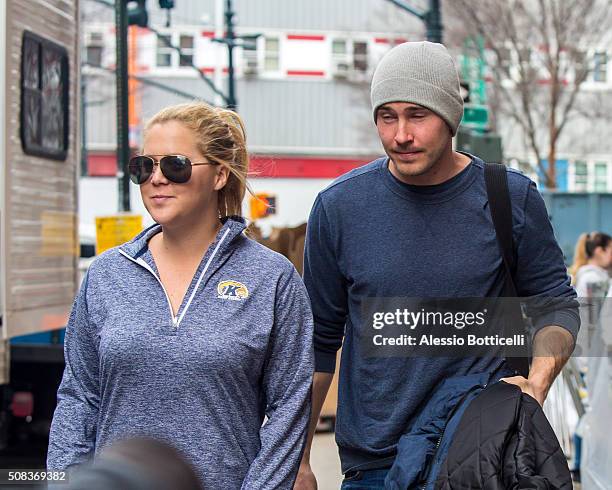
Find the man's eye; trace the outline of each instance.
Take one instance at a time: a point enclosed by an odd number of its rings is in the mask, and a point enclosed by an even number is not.
[[[392,115],[388,114],[384,114],[380,117],[384,120],[382,121],[388,122],[393,120],[396,118]]]

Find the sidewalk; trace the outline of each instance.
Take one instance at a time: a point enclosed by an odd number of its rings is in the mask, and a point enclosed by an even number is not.
[[[333,433],[319,433],[314,436],[313,444],[311,452],[311,466],[317,478],[318,486],[318,490],[339,490],[342,480],[338,452]]]

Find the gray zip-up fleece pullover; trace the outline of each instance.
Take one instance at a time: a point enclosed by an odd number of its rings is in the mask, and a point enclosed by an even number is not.
[[[86,460],[115,440],[138,435],[152,436],[170,442],[192,463],[206,489],[292,489],[305,442],[310,412],[310,390],[313,371],[312,320],[308,297],[300,277],[287,259],[244,236],[244,222],[234,218],[227,219],[199,266],[175,318],[146,242],[162,228],[156,224],[125,245],[105,252],[92,263],[76,299],[66,330],[65,351],[66,366],[58,394],[58,402],[51,428],[47,467],[58,471]]]

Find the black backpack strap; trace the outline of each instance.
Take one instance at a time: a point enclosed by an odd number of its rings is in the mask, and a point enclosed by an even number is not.
[[[514,243],[512,229],[512,210],[507,179],[507,171],[505,165],[494,163],[485,163],[485,170],[484,175],[486,184],[489,207],[495,229],[499,249],[501,253],[506,273],[506,296],[510,296],[517,297],[517,292],[513,279],[515,267]]]
[[[499,249],[501,253],[505,271],[505,280],[503,296],[510,297],[517,297],[517,291],[513,278],[516,266],[512,228],[512,210],[507,178],[506,165],[494,163],[485,163],[484,174],[490,211],[496,234]],[[510,367],[526,378],[529,372],[529,360],[525,357],[508,357],[507,361]],[[522,311],[520,317],[522,321]]]

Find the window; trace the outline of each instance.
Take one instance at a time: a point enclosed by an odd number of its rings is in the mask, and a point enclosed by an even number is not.
[[[351,64],[349,59],[347,41],[344,39],[334,39],[332,42],[332,60],[333,66],[332,68],[334,76],[338,78],[345,78],[350,70]]]
[[[68,100],[69,70],[68,55],[65,48],[25,30],[22,45],[20,131],[22,146],[25,153],[58,160],[65,160],[68,147]]]
[[[280,67],[279,58],[280,60],[279,51],[280,44],[278,38],[265,37],[264,62],[264,71],[279,71]]]
[[[530,47],[522,47],[517,50],[517,61],[527,66],[531,65],[532,57],[532,51]]]
[[[173,49],[168,45],[171,44],[171,35],[161,35],[157,37],[157,52],[156,65],[159,67],[170,67],[172,64],[172,59]]]
[[[347,55],[347,44],[346,40],[340,39],[336,39],[332,41],[332,54],[335,58],[339,56],[343,57]]]
[[[194,41],[194,37],[190,35],[180,35],[180,41],[179,45],[181,49],[181,54],[179,62],[179,66],[192,66],[193,64]]]
[[[588,169],[586,161],[575,161],[574,166],[574,170],[575,178],[574,176],[575,191],[580,192],[587,191],[588,175]]]
[[[595,52],[593,59],[594,63],[593,68],[593,81],[603,83],[607,82],[607,67],[608,57],[606,52]]]
[[[160,68],[172,68],[189,67],[193,65],[194,57],[194,38],[193,34],[176,33],[172,34],[165,34],[157,36],[156,51],[156,66]],[[181,55],[179,53],[174,47],[180,47]]]
[[[510,49],[506,47],[501,47],[499,50],[499,65],[503,70],[505,74],[510,71],[512,64],[512,53]]]
[[[595,192],[605,192],[608,190],[607,175],[608,167],[606,162],[595,162],[595,183],[594,188]]]
[[[255,75],[259,72],[259,64],[257,47],[258,45],[257,40],[250,42],[245,42],[243,46],[243,72],[244,76]]]
[[[356,71],[365,72],[368,70],[368,47],[367,42],[361,42],[355,41],[353,44],[353,67]]]
[[[332,54],[333,68],[335,76],[340,76],[345,77],[349,71],[361,73],[367,72],[369,63],[368,56],[368,43],[365,41],[355,41],[343,39],[334,39],[332,42]]]
[[[104,46],[103,41],[103,34],[99,32],[92,32],[87,36],[88,38],[86,48],[86,61],[88,65],[96,67],[101,67],[102,65],[103,50]]]
[[[89,45],[86,49],[86,61],[88,65],[96,67],[100,67],[102,63],[102,46],[95,46]]]

